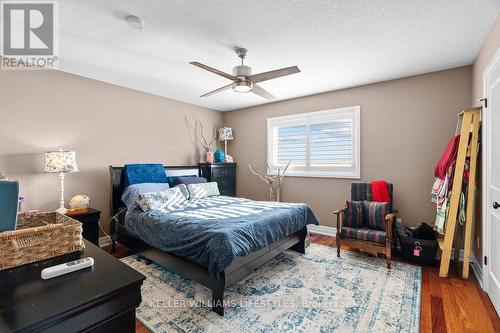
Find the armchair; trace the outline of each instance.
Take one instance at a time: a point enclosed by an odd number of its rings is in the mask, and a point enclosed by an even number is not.
[[[387,259],[387,268],[391,269],[391,255],[393,235],[393,227],[396,217],[392,206],[393,198],[393,185],[388,183],[388,189],[391,202],[387,203],[373,202],[371,194],[371,183],[351,183],[351,201],[346,201],[344,208],[334,211],[337,219],[337,232],[336,236],[337,252],[337,256],[340,257],[340,249],[341,245],[345,245],[362,250],[370,252],[383,253]]]

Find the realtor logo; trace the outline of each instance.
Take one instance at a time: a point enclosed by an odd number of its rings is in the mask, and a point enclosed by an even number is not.
[[[57,24],[56,18],[57,10],[57,3],[50,2],[44,3],[40,2],[18,1],[1,1],[2,34],[2,54],[1,69],[34,69],[57,68],[57,39],[58,35],[56,30]]]

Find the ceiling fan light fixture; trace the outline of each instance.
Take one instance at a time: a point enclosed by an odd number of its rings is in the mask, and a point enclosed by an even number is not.
[[[247,81],[239,81],[233,83],[232,88],[235,92],[242,93],[246,93],[251,92],[253,88],[252,83],[253,82]]]
[[[236,92],[241,93],[245,93],[252,92],[256,95],[268,100],[272,100],[277,98],[260,86],[259,83],[281,77],[301,72],[298,67],[294,66],[273,70],[252,75],[251,67],[244,65],[244,60],[247,53],[247,49],[237,47],[235,50],[238,56],[241,60],[241,64],[233,68],[233,76],[227,73],[217,69],[195,61],[189,63],[190,64],[230,80],[233,82],[202,95],[199,97],[206,97],[231,89]]]

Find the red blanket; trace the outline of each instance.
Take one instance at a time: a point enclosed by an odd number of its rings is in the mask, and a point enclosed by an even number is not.
[[[444,179],[451,165],[455,163],[457,155],[458,148],[460,136],[459,135],[452,138],[449,142],[441,158],[435,168],[435,177],[439,177],[440,179]]]
[[[371,186],[372,200],[376,202],[391,202],[390,193],[389,195],[388,185],[386,181],[382,180],[376,180],[378,181],[373,181],[371,182]]]

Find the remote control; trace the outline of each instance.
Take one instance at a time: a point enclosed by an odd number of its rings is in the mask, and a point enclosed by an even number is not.
[[[50,279],[62,275],[93,266],[94,262],[93,258],[89,257],[84,258],[50,267],[46,268],[41,271],[41,278],[45,280],[46,279]]]

